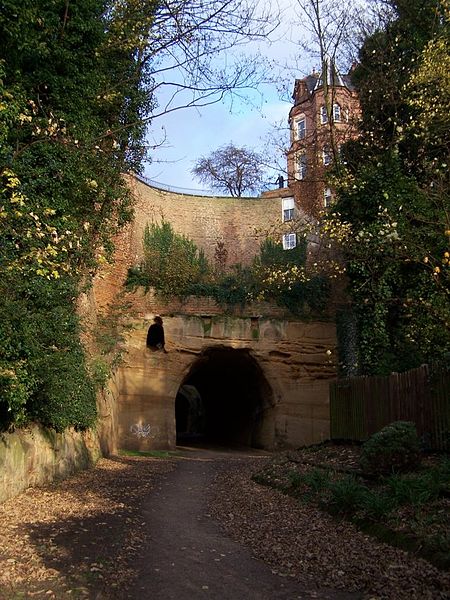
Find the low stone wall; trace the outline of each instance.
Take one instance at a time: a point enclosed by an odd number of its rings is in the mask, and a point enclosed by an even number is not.
[[[77,471],[87,468],[95,463],[101,454],[99,442],[97,434],[91,431],[81,432],[70,430],[60,433],[34,425],[26,429],[0,435],[0,501],[4,501],[18,494],[28,487],[48,483],[58,478],[64,478]]]
[[[26,429],[0,434],[0,503],[13,497],[28,487],[45,484],[57,479],[67,477],[76,472],[91,467],[102,456],[107,456],[117,452],[117,409],[119,389],[117,372],[111,378],[107,386],[99,395],[97,400],[98,420],[96,428],[85,432],[81,432],[70,429],[61,434],[35,424]]]

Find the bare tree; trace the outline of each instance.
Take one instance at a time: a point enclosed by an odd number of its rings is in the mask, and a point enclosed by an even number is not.
[[[200,181],[210,186],[215,190],[228,193],[232,196],[239,197],[248,192],[258,192],[261,188],[264,171],[262,165],[262,157],[255,152],[245,147],[239,148],[230,143],[213,152],[207,157],[203,157],[198,160],[192,172]]]
[[[336,86],[341,84],[337,67],[340,53],[344,46],[348,48],[348,41],[353,35],[351,31],[357,10],[355,2],[350,2],[344,5],[337,3],[332,0],[296,0],[300,12],[299,17],[309,35],[308,41],[301,44],[309,53],[318,57],[321,65],[320,84],[323,90],[324,104],[326,112],[330,148],[336,163],[338,156],[338,148],[335,133],[333,114]]]
[[[260,5],[252,0],[163,0],[157,3],[152,0],[112,0],[108,16],[114,43],[125,44],[134,55],[136,68],[135,76],[140,79],[146,91],[157,103],[143,119],[149,121],[167,113],[187,107],[200,107],[220,101],[227,95],[238,94],[246,89],[256,89],[261,82],[267,79],[263,57],[252,56],[239,50],[250,41],[267,37],[279,24],[278,11]]]

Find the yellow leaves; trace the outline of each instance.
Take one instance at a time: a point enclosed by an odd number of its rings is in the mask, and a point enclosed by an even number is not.
[[[427,134],[427,128],[433,125],[443,128],[443,134],[449,121],[448,107],[450,100],[450,43],[447,37],[443,35],[442,37],[433,38],[422,52],[420,65],[411,78],[407,86],[410,96],[408,103],[419,112],[417,122],[422,128],[423,132]]]
[[[351,224],[345,221],[343,221],[338,213],[330,213],[323,222],[321,229],[321,233],[326,237],[340,244],[347,244],[353,237],[353,232]]]
[[[6,188],[8,188],[12,189],[17,187],[20,185],[20,181],[18,177],[16,176],[14,172],[9,169],[4,169],[2,173],[2,177],[6,178],[5,184]]]
[[[22,124],[26,122],[30,122],[32,121],[32,117],[29,115],[22,113],[20,113],[18,117],[20,124]]]
[[[22,194],[15,191],[11,194],[10,201],[10,203],[13,204],[19,204],[19,206],[24,206],[25,202],[24,201],[24,197]]]
[[[87,187],[92,190],[95,190],[95,192],[98,188],[98,184],[96,180],[92,179],[88,180],[87,181]]]
[[[79,238],[67,228],[61,235],[49,219],[57,213],[55,209],[48,207],[41,208],[37,206],[30,210],[28,198],[20,191],[21,181],[11,169],[4,169],[0,175],[0,216],[5,242],[11,245],[12,252],[6,254],[2,265],[7,271],[20,273],[31,272],[49,279],[59,278],[61,272],[68,272],[72,268],[68,256],[72,246],[79,244]]]

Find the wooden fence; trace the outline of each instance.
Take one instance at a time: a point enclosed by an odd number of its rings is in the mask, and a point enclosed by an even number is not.
[[[331,438],[335,440],[344,440],[363,441],[389,423],[400,420],[414,422],[425,446],[433,450],[450,450],[450,372],[434,370],[425,365],[416,369],[388,376],[379,376],[357,377],[339,380],[330,385]]]

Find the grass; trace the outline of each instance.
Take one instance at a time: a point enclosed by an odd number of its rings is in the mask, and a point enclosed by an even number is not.
[[[179,451],[167,451],[157,450],[145,451],[123,450],[119,450],[119,455],[124,456],[150,457],[155,458],[171,458],[179,455]]]
[[[316,459],[312,464],[313,453],[307,449],[298,450],[293,460],[276,458],[252,477],[256,482],[279,490],[294,497],[300,501],[312,504],[337,518],[349,520],[365,532],[385,542],[421,556],[439,568],[446,569],[450,567],[450,460],[446,457],[436,457],[425,460],[422,466],[411,472],[384,477],[364,479],[357,463],[352,470],[336,461],[336,447],[330,454],[330,446],[316,449],[314,453]],[[345,464],[345,447],[342,456]],[[330,456],[329,464],[323,468]]]

